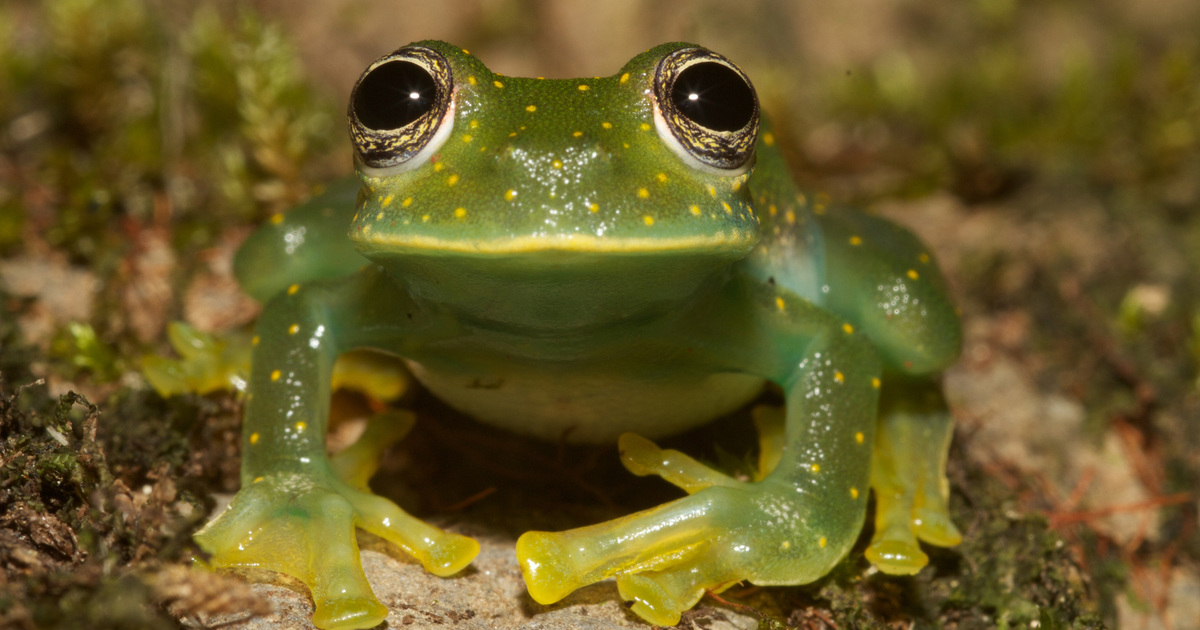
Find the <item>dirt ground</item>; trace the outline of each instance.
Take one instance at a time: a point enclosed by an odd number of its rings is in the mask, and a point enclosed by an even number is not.
[[[956,550],[929,549],[933,565],[912,579],[877,575],[861,556],[869,534],[829,577],[804,588],[733,588],[684,616],[685,628],[1200,628],[1200,299],[1200,4],[1191,0],[932,3],[915,0],[602,2],[492,0],[471,2],[171,3],[160,0],[10,0],[0,13],[0,628],[310,627],[311,603],[303,586],[268,575],[232,576],[190,568],[191,534],[237,488],[240,400],[230,392],[160,398],[140,375],[142,356],[168,354],[167,324],[178,319],[231,340],[258,314],[230,277],[231,254],[253,227],[351,169],[342,113],[349,88],[369,61],[413,39],[455,41],[503,74],[556,77],[608,75],[640,51],[666,40],[694,41],[731,57],[752,77],[805,189],[877,212],[911,228],[929,244],[951,282],[967,330],[963,355],[943,380],[957,425],[950,465],[953,514],[967,540]],[[521,531],[586,525],[675,497],[661,481],[630,478],[612,448],[570,448],[514,438],[475,424],[425,394],[411,394],[419,426],[386,460],[372,487],[424,518],[479,539],[484,549],[469,571],[439,579],[377,540],[362,537],[366,572],[391,613],[385,628],[639,628],[609,582],[589,587],[550,607],[538,606],[525,593],[511,548]],[[745,457],[751,447],[744,412],[670,443],[711,460]],[[337,400],[343,438],[369,406],[349,394]]]

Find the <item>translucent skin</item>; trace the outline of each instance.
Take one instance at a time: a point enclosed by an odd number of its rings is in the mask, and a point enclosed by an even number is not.
[[[719,174],[694,168],[665,145],[646,95],[658,59],[685,44],[666,44],[636,57],[611,78],[552,81],[500,77],[464,50],[439,42],[421,42],[448,58],[455,77],[455,113],[449,137],[433,158],[407,171],[388,174],[360,168],[358,204],[350,206],[344,185],[261,228],[237,256],[238,277],[253,295],[269,300],[256,329],[243,435],[243,487],[228,510],[196,535],[216,566],[253,566],[292,574],[310,586],[319,628],[372,628],[387,616],[363,576],[353,530],[360,527],[399,545],[439,576],[458,572],[479,552],[474,540],[425,525],[365,488],[380,450],[403,433],[410,418],[380,417],[357,445],[331,459],[324,450],[333,364],[340,353],[366,346],[404,357],[434,394],[486,421],[537,436],[619,440],[624,464],[637,475],[658,474],[689,495],[645,512],[564,533],[528,532],[517,541],[517,556],[531,596],[541,603],[555,602],[581,586],[612,576],[635,613],[653,624],[672,625],[705,594],[744,580],[763,585],[804,584],[825,575],[849,550],[862,528],[869,488],[875,488],[880,508],[868,559],[886,573],[914,573],[927,562],[916,540],[951,546],[960,540],[947,512],[944,465],[952,425],[931,378],[956,358],[961,328],[937,268],[923,244],[902,228],[851,209],[826,207],[795,189],[768,126],[759,135],[756,164],[745,173]],[[703,423],[752,399],[766,381],[785,391],[787,408],[757,413],[762,450],[757,478],[742,482],[635,434],[659,436]],[[332,238],[329,227],[349,226],[350,239]]]

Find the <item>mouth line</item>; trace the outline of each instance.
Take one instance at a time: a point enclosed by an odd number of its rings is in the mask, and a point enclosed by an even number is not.
[[[666,252],[699,252],[737,249],[742,251],[752,246],[758,240],[753,232],[726,231],[709,235],[673,237],[634,237],[598,236],[587,234],[564,234],[526,235],[486,239],[447,239],[418,234],[386,235],[381,234],[357,235],[354,239],[366,253],[411,250],[435,252],[475,254],[509,254],[539,252],[612,252],[638,254]]]

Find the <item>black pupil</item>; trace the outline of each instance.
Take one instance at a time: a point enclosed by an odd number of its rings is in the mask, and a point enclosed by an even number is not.
[[[751,88],[739,74],[724,64],[713,62],[699,62],[689,66],[679,74],[674,83],[671,97],[677,109],[695,123],[715,131],[734,131],[742,129],[752,119],[755,109],[755,99]]]
[[[400,128],[416,120],[432,109],[437,95],[437,84],[427,70],[421,66],[407,61],[395,60],[376,67],[362,79],[355,93],[354,109],[359,121],[369,129],[386,130]]]

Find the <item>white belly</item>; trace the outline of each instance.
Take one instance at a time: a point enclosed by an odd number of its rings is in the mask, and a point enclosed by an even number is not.
[[[764,384],[761,378],[739,374],[719,374],[704,376],[646,380],[614,378],[611,374],[567,374],[550,371],[525,372],[495,376],[433,371],[413,361],[407,361],[417,379],[448,404],[482,421],[515,432],[550,440],[601,443],[611,441],[624,432],[634,432],[649,438],[662,437],[695,427],[736,409],[758,395]]]

